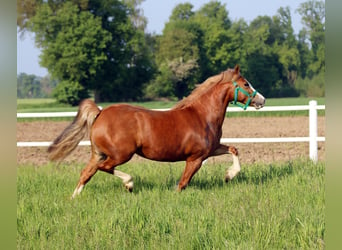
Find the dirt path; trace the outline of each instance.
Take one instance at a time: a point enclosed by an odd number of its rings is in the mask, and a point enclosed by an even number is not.
[[[226,119],[223,125],[223,138],[274,137],[303,137],[308,136],[309,132],[308,117],[269,117],[255,118],[250,117],[246,118],[230,118]],[[276,161],[285,161],[301,157],[307,157],[309,153],[309,147],[308,143],[250,143],[246,144],[238,143],[233,144],[238,148],[240,154],[241,164],[259,162],[264,163],[268,163]],[[40,122],[21,122],[17,123],[17,141],[52,141],[70,122],[54,122],[42,121]],[[46,147],[33,147],[31,148],[17,148],[17,164],[23,164],[42,165],[48,163]],[[86,163],[90,155],[90,146],[80,146],[65,160],[71,162],[79,162]],[[318,117],[318,136],[325,136],[325,117]],[[319,159],[324,159],[325,155],[325,143],[318,143],[318,149]],[[210,161],[231,161],[231,156],[221,156],[210,159]],[[139,160],[138,156],[132,160]]]

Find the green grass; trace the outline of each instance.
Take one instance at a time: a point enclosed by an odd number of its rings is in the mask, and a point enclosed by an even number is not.
[[[319,106],[320,105],[325,105],[325,98],[319,97],[321,98],[312,98],[304,97],[300,97],[298,98],[269,98],[271,99],[266,98],[266,105],[269,106],[282,106],[301,105],[308,105],[310,100],[316,100]]]
[[[49,98],[21,98],[23,99],[19,98],[17,100],[17,105],[36,105],[43,104],[55,103],[55,99]]]
[[[259,164],[244,166],[237,178],[227,184],[223,180],[226,166],[222,164],[204,165],[196,175],[187,189],[180,194],[174,190],[183,169],[183,163],[159,163],[147,161],[126,164],[118,168],[134,176],[135,188],[133,194],[125,191],[120,180],[110,175],[100,172],[95,175],[82,192],[75,200],[69,200],[77,182],[82,165],[49,165],[42,167],[18,166],[17,173],[17,249],[24,249],[323,249],[325,229],[324,216],[324,177],[325,167],[322,162],[315,164],[306,160],[296,160],[292,162],[265,165]]]

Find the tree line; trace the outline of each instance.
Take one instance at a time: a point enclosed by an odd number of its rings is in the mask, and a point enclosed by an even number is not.
[[[52,93],[55,88],[57,85],[57,81],[50,78],[49,75],[43,77],[37,76],[33,74],[20,73],[17,77],[17,97],[20,98],[48,98],[52,97]]]
[[[301,15],[303,27],[299,34],[294,34],[292,23],[290,7],[280,7],[274,16],[259,16],[248,24],[243,18],[233,22],[229,17],[229,7],[219,1],[210,1],[194,12],[192,3],[178,4],[173,10],[161,34],[150,34],[145,31],[147,20],[143,15],[140,6],[143,0],[76,0],[68,1],[18,0],[17,5],[17,24],[20,32],[24,35],[25,31],[34,32],[36,46],[41,49],[40,64],[47,69],[51,78],[57,84],[51,93],[58,101],[75,105],[82,99],[92,94],[97,102],[110,101],[135,101],[161,98],[180,99],[189,94],[196,84],[202,82],[207,78],[239,63],[244,76],[252,82],[255,87],[268,97],[313,96],[324,96],[325,48],[324,34],[325,30],[325,6],[324,1],[311,0],[301,3],[296,11]]]

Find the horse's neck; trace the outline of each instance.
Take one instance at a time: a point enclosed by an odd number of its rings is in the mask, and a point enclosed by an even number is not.
[[[197,105],[199,111],[206,114],[205,119],[209,122],[217,124],[220,127],[223,123],[227,107],[229,102],[229,98],[228,94],[229,86],[228,84],[221,84],[217,86],[216,86],[211,89],[205,94],[201,96],[198,100],[195,105]]]

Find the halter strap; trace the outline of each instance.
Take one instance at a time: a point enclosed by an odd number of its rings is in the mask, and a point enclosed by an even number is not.
[[[231,103],[246,110],[250,103],[252,99],[257,93],[256,89],[252,94],[250,94],[245,90],[243,88],[239,87],[236,81],[234,81],[233,84],[235,88],[234,95],[234,101]],[[239,91],[246,95],[248,98],[248,99],[245,105],[240,104],[237,100],[238,94]]]

